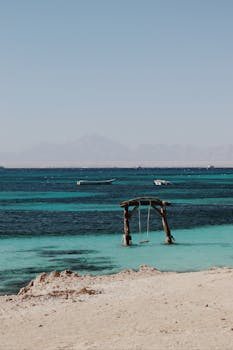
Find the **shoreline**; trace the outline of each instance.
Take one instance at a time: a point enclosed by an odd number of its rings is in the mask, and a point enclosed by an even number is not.
[[[233,308],[232,301],[233,269],[228,267],[222,268],[212,268],[208,270],[195,272],[161,272],[148,266],[142,265],[138,271],[130,270],[124,270],[119,273],[111,275],[84,276],[70,271],[58,272],[54,271],[48,275],[43,273],[38,276],[20,291],[19,295],[5,296],[0,296],[0,310],[1,324],[0,337],[2,349],[7,350],[39,350],[45,348],[49,350],[61,350],[114,349],[118,350],[181,349],[219,349],[230,350],[233,336]]]
[[[107,169],[111,170],[118,169],[150,169],[161,169],[165,168],[170,169],[197,168],[211,170],[223,168],[233,169],[233,161],[214,161],[212,162],[207,160],[201,161],[148,161],[133,161],[91,162],[30,162],[5,162],[2,165],[2,171],[9,169],[47,169],[49,170],[56,169]]]

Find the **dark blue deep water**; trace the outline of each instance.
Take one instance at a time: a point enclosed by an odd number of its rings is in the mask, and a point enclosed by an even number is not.
[[[233,266],[233,169],[227,168],[152,168],[125,169],[115,168],[113,169],[4,169],[0,171],[0,294],[17,292],[19,288],[42,271],[70,269],[85,273],[107,273],[116,272],[123,268],[135,268],[144,263],[158,267],[162,270],[189,271],[207,268],[211,266]],[[164,235],[160,218],[150,214],[150,243],[143,247],[138,244],[138,217],[132,218],[131,227],[134,243],[132,248],[122,248],[120,244],[123,227],[123,212],[119,205],[121,201],[140,196],[154,196],[172,203],[168,210],[168,220],[171,230],[177,241],[177,245],[169,247],[163,245]],[[116,178],[112,185],[95,185],[77,186],[76,182],[80,179],[109,179]],[[173,183],[168,186],[154,186],[153,179],[165,179]],[[147,209],[142,212],[142,221],[143,231],[146,231]]]

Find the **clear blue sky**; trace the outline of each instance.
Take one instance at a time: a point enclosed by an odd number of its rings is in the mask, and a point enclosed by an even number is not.
[[[0,122],[0,151],[7,151],[23,149],[42,142],[61,143],[76,139],[88,133],[98,133],[127,144],[154,143],[215,145],[232,143],[233,120],[232,116],[233,108],[232,96],[233,88],[233,0],[50,0],[0,0],[0,42],[1,46],[0,65]]]

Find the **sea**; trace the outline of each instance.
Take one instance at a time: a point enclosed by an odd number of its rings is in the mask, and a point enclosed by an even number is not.
[[[124,269],[139,269],[140,265],[147,265],[163,271],[187,272],[208,269],[214,267],[233,267],[233,168],[139,168],[79,168],[14,169],[0,168],[0,295],[17,293],[19,289],[42,272],[48,273],[54,270],[72,270],[82,274],[107,274],[116,273]],[[122,201],[143,196],[153,196],[172,203],[167,209],[167,217],[170,230],[176,241],[174,245],[165,245],[165,237],[160,216],[153,210],[143,206],[131,219],[130,226],[133,243],[132,247],[123,247],[121,243],[123,231],[123,209],[119,206]],[[77,185],[77,180],[102,180],[115,178],[111,185]],[[154,186],[154,179],[164,179],[171,182],[170,186]],[[147,239],[150,241],[141,245],[140,241]]]

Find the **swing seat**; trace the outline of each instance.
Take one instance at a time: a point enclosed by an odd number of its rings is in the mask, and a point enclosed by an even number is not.
[[[151,242],[148,240],[143,240],[139,242],[141,244]]]
[[[146,239],[143,240],[143,239],[140,240],[139,243],[140,244],[148,243],[149,241],[149,225],[150,213],[151,205],[151,201],[149,201],[148,211],[147,218],[147,234]],[[141,202],[139,201],[138,209],[139,217],[139,232],[141,236],[141,238],[142,238],[141,221],[141,209],[140,211]]]

